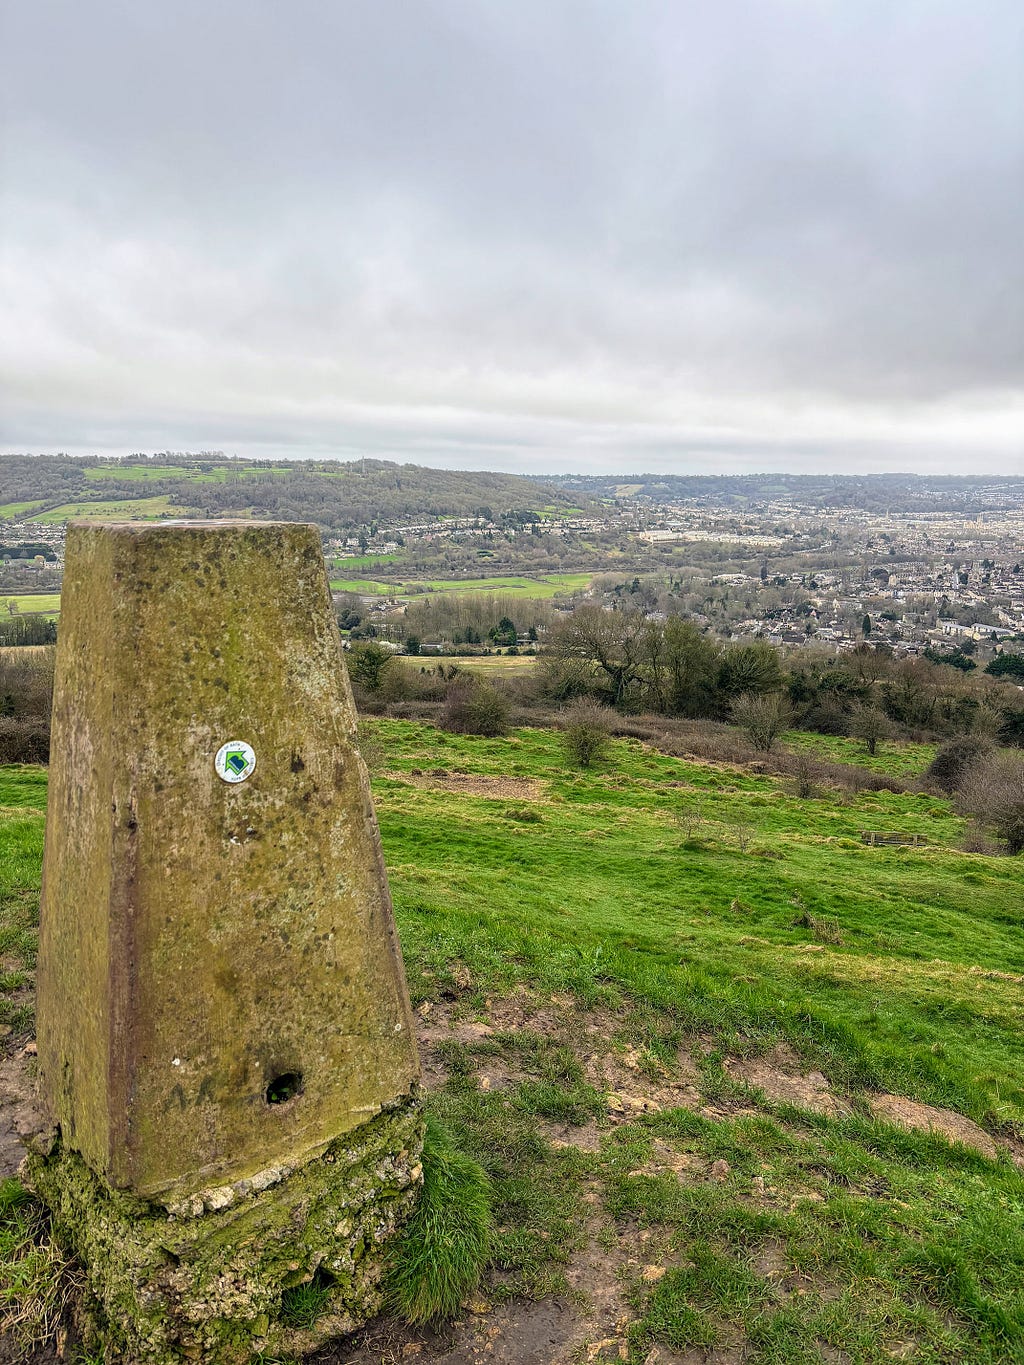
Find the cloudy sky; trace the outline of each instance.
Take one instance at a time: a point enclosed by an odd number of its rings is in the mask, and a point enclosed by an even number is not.
[[[465,468],[700,471],[889,469],[1024,473],[1024,7],[1019,0],[172,0],[0,0],[1,448],[67,452],[218,448],[235,454],[393,458]]]

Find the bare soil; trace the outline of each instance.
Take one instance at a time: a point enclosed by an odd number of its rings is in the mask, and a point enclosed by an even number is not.
[[[548,783],[533,779],[467,774],[436,770],[423,772],[389,772],[385,776],[420,787],[438,789],[464,795],[511,801],[541,801],[547,794]]]

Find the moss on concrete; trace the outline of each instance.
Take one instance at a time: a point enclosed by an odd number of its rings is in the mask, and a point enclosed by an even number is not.
[[[70,527],[57,667],[38,975],[38,1042],[43,1094],[65,1141],[115,1188],[164,1202],[253,1177],[272,1165],[295,1165],[408,1092],[418,1074],[414,1031],[376,825],[316,527],[291,523],[138,524]],[[258,761],[249,779],[233,785],[220,780],[213,761],[220,746],[233,739],[252,744]],[[270,1091],[281,1076],[294,1076],[298,1088],[288,1103],[275,1103]]]
[[[251,1361],[256,1351],[303,1353],[364,1323],[380,1310],[385,1247],[412,1211],[422,1180],[423,1121],[419,1101],[410,1099],[387,1108],[368,1123],[334,1140],[323,1154],[292,1170],[275,1168],[239,1192],[235,1186],[210,1191],[172,1210],[111,1188],[76,1153],[59,1144],[48,1156],[32,1154],[29,1165],[31,1182],[51,1209],[55,1236],[78,1254],[86,1269],[91,1300],[89,1319],[92,1332],[109,1349],[129,1360],[171,1365],[193,1360],[225,1365]],[[323,1291],[323,1312],[310,1327],[294,1327],[282,1318],[282,1297],[297,1286],[315,1282]]]

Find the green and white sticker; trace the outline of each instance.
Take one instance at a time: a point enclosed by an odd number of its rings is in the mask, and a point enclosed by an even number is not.
[[[222,745],[215,756],[215,766],[218,776],[227,783],[236,784],[247,780],[256,768],[256,757],[254,749],[247,742],[235,740]]]

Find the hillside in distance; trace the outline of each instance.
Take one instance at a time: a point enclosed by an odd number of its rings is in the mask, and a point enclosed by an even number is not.
[[[855,508],[871,512],[940,512],[974,514],[1024,504],[1024,477],[919,475],[902,473],[813,475],[772,472],[736,475],[709,475],[656,473],[611,475],[560,475],[550,481],[576,499],[637,499],[658,504],[687,501],[744,509],[771,502],[789,502],[826,509]]]
[[[116,460],[54,456],[0,455],[0,516],[52,524],[77,516],[151,518],[172,515],[219,517],[241,515],[273,519],[315,521],[325,530],[350,530],[378,521],[411,523],[481,514],[488,519],[564,513],[579,505],[570,494],[549,483],[501,473],[444,470],[378,460],[277,462],[228,459],[218,454],[186,455],[174,454]]]

